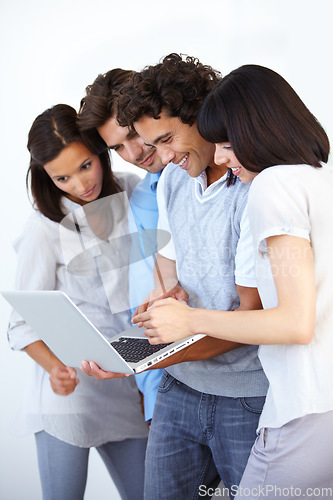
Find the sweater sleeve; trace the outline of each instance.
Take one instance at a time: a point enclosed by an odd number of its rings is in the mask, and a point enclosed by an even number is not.
[[[250,228],[247,205],[245,206],[240,225],[240,236],[236,251],[235,262],[235,281],[237,285],[245,287],[255,287],[257,286],[255,269],[254,252],[252,236]]]
[[[165,174],[167,170],[167,166],[163,172],[160,178],[157,188],[157,200],[159,217],[158,220],[158,230],[167,231],[171,236],[170,240],[167,245],[159,245],[160,249],[159,252],[162,256],[171,260],[176,260],[176,254],[174,244],[172,238],[168,217],[168,213],[167,208],[164,191],[164,186]]]

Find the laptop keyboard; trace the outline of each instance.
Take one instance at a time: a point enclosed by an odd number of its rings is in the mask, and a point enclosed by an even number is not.
[[[152,354],[156,353],[165,347],[171,344],[170,343],[151,345],[147,339],[137,339],[125,337],[121,337],[116,341],[110,343],[120,355],[124,358],[126,362],[138,362],[142,360]]]

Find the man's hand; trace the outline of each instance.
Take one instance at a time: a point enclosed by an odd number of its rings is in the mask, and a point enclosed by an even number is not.
[[[155,301],[171,297],[178,301],[182,303],[187,304],[189,296],[187,292],[177,283],[171,290],[164,292],[160,289],[153,289],[148,295],[142,304],[138,306],[133,316],[133,319],[138,315],[143,313],[149,309]],[[142,326],[142,324],[138,324],[138,326]],[[131,321],[135,324],[137,322]]]
[[[180,285],[178,279],[175,261],[167,258],[157,253],[154,268],[154,274],[155,290],[154,288],[139,307],[136,310],[133,316],[134,317],[145,312],[157,300],[164,299],[170,297],[187,304],[189,296],[185,290]],[[137,326],[142,326],[139,322]]]
[[[130,376],[130,374],[127,374],[112,372],[105,371],[100,368],[96,363],[83,360],[80,369],[86,374],[93,377],[98,380],[103,380],[117,378],[122,378]]]
[[[49,378],[52,390],[57,394],[65,396],[72,393],[75,389],[79,382],[76,372],[75,368],[64,366],[59,366],[61,365],[55,367],[51,370]]]
[[[182,339],[194,334],[191,328],[191,324],[190,320],[192,309],[185,303],[173,298],[168,298],[156,301],[145,311],[133,317],[132,322],[145,327],[145,333],[149,338],[149,343],[154,344],[167,343]]]

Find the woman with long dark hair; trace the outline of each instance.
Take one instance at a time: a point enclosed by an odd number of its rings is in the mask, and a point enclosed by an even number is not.
[[[239,488],[235,487],[237,498],[267,498],[303,496],[324,498],[333,487],[332,465],[333,457],[333,362],[333,310],[331,306],[333,276],[332,249],[333,167],[327,163],[330,147],[326,133],[289,84],[279,75],[270,69],[255,65],[245,65],[233,71],[219,82],[205,100],[198,117],[198,128],[204,139],[216,144],[215,163],[227,165],[235,177],[246,183],[253,181],[249,191],[248,209],[256,259],[257,284],[264,310],[230,312],[193,309],[172,299],[158,301],[145,313],[136,317],[135,322],[143,322],[151,343],[168,342],[199,332],[223,339],[249,344],[260,344],[259,357],[270,384],[266,401],[259,423],[258,434]]]
[[[113,272],[110,282],[107,267],[99,249],[105,247],[115,232],[119,235],[126,234],[126,203],[122,215],[118,199],[127,199],[139,179],[131,174],[120,174],[116,176],[112,173],[108,152],[99,150],[88,136],[83,138],[78,129],[76,111],[69,106],[60,104],[47,110],[36,118],[29,132],[28,147],[31,156],[27,179],[30,184],[35,208],[15,246],[18,257],[16,288],[28,290],[61,290],[67,293],[93,323],[109,338],[128,327],[130,322],[129,311],[119,306],[115,314],[111,313],[109,304],[119,301],[117,294],[126,281]],[[8,333],[11,348],[23,350],[35,361],[33,381],[24,406],[14,427],[20,434],[35,433],[39,468],[44,499],[82,500],[86,484],[89,450],[94,446],[102,458],[123,500],[136,500],[143,497],[144,461],[147,431],[142,412],[141,400],[133,377],[121,377],[114,380],[97,381],[72,367],[65,366],[17,313],[12,312]],[[103,269],[99,269],[100,256]],[[111,251],[106,258],[113,257]]]

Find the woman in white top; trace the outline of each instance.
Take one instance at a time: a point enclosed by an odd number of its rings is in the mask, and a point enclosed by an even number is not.
[[[198,116],[198,129],[205,139],[216,144],[215,162],[225,164],[245,183],[253,181],[250,190],[248,208],[256,261],[257,284],[264,310],[230,312],[193,309],[172,299],[166,299],[155,303],[150,310],[135,318],[135,322],[143,322],[152,343],[173,341],[198,332],[220,338],[243,343],[260,344],[259,357],[270,384],[264,408],[259,423],[258,434],[239,488],[233,488],[238,498],[293,498],[297,496],[324,498],[333,494],[332,464],[333,460],[333,311],[332,304],[333,262],[332,257],[333,239],[332,220],[333,198],[333,167],[327,164],[330,146],[326,133],[289,84],[279,75],[270,69],[255,65],[245,65],[233,71],[219,82],[206,99]]]
[[[18,257],[16,288],[28,290],[61,290],[67,293],[93,323],[107,336],[111,337],[128,327],[130,322],[129,310],[118,305],[116,312],[110,310],[110,304],[119,302],[118,291],[128,283],[123,274],[106,268],[103,259],[99,261],[98,249],[106,245],[115,233],[119,236],[127,231],[126,202],[121,216],[119,200],[127,200],[139,179],[131,174],[113,175],[108,152],[95,149],[96,138],[82,137],[76,123],[76,111],[68,105],[56,105],[37,117],[29,133],[28,147],[31,157],[27,178],[30,182],[35,208],[15,246]],[[65,366],[48,348],[14,310],[11,316],[8,335],[12,349],[23,350],[35,361],[30,391],[26,394],[25,403],[13,427],[21,434],[35,432],[43,499],[82,500],[86,483],[89,449],[96,446],[123,500],[135,500],[143,498],[144,461],[147,433],[142,411],[141,400],[133,377],[121,377],[114,380],[97,381],[72,367]],[[84,252],[86,248],[95,249],[93,254]]]

